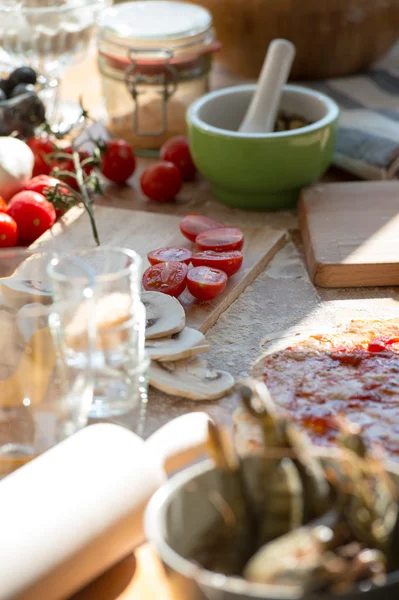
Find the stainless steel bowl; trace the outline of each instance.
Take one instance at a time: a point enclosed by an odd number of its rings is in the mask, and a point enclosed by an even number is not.
[[[147,507],[144,526],[147,538],[154,546],[165,567],[172,590],[177,600],[297,600],[302,597],[297,591],[285,586],[276,586],[249,583],[243,579],[210,572],[198,566],[186,558],[210,526],[221,518],[209,498],[209,492],[218,488],[218,476],[211,461],[206,461],[186,469],[172,478],[157,491]],[[355,589],[352,593],[333,597],[317,594],[308,595],[305,600],[399,600],[399,571],[390,575],[384,587],[368,587],[364,589]],[[329,448],[328,454],[323,452],[322,460],[327,464],[337,459]],[[399,466],[389,464],[389,470],[399,485]]]

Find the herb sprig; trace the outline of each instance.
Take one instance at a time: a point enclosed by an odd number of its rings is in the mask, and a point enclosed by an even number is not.
[[[101,161],[101,151],[99,145],[95,144],[93,155],[82,158],[78,148],[81,144],[77,139],[87,123],[92,121],[87,111],[81,104],[81,114],[75,124],[62,133],[51,129],[49,124],[45,124],[45,130],[48,135],[54,136],[57,140],[61,140],[70,135],[73,129],[79,127],[79,131],[71,145],[72,152],[65,152],[55,144],[56,150],[45,157],[46,162],[53,167],[51,175],[61,180],[62,184],[58,184],[53,188],[48,188],[44,192],[48,201],[52,203],[56,209],[68,210],[72,207],[82,203],[89,217],[95,242],[100,246],[100,240],[93,207],[95,196],[103,193],[99,178],[93,169],[99,166]],[[71,168],[63,168],[67,160]]]

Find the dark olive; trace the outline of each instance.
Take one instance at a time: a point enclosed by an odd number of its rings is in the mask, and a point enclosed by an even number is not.
[[[18,129],[19,133],[19,137],[25,140],[29,138],[34,137],[35,133],[35,126],[30,124],[20,124],[19,128]]]
[[[8,79],[0,79],[0,88],[5,94],[7,98],[8,96]]]
[[[12,124],[10,121],[10,116],[7,107],[3,108],[0,111],[1,118],[0,119],[0,136],[9,136],[12,131]]]
[[[35,89],[34,85],[30,84],[21,83],[17,85],[16,85],[11,92],[10,97],[10,98],[14,98],[23,94],[27,93],[31,93],[35,91]]]
[[[15,114],[20,121],[25,124],[38,125],[44,122],[45,118],[45,108],[42,101],[40,99],[36,94],[32,94],[32,95],[21,101],[15,108]]]
[[[37,75],[35,71],[30,67],[24,67],[18,68],[11,73],[8,80],[9,86],[10,91],[19,84],[23,83],[26,84],[32,84],[32,85],[36,84],[37,79]]]

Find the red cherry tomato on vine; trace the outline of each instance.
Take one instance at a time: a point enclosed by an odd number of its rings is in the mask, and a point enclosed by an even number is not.
[[[47,163],[45,157],[49,154],[53,153],[56,149],[55,145],[46,134],[39,135],[41,136],[29,138],[26,143],[32,151],[34,156],[34,164],[32,176],[35,177],[35,176],[44,174],[49,175],[52,169],[52,164]]]
[[[33,242],[53,225],[56,219],[56,215],[54,207],[51,203],[47,201],[43,195],[32,191],[22,191],[15,195],[11,200],[8,206],[8,213],[15,221],[18,227],[19,239],[28,242]]]
[[[182,185],[182,180],[180,172],[172,162],[160,161],[149,166],[143,173],[140,180],[141,188],[145,195],[152,200],[159,202],[167,202],[173,200],[180,190]]]
[[[65,159],[60,161],[56,161],[51,172],[53,176],[57,178],[60,171],[69,171],[73,173],[75,172],[74,164],[72,160]],[[60,175],[60,179],[65,183],[74,190],[78,190],[78,185],[76,180],[74,177],[70,176],[65,177]]]
[[[25,189],[31,191],[43,194],[44,190],[48,189],[53,188],[58,184],[62,184],[61,180],[57,179],[57,178],[46,175],[40,175],[33,178],[26,184]],[[64,188],[64,192],[67,192],[66,188]]]
[[[241,250],[244,242],[244,237],[242,232],[237,228],[221,228],[219,229],[214,229],[206,231],[198,235],[195,241],[200,250],[213,250],[219,252],[224,252],[234,250]]]
[[[144,289],[148,291],[155,291],[164,293],[172,296],[177,297],[183,292],[186,286],[188,267],[185,263],[179,262],[167,262],[157,264],[150,267],[144,272],[142,281]]]
[[[45,192],[50,189],[55,187],[59,184],[62,184],[61,180],[47,175],[40,175],[31,179],[25,187],[26,190],[33,191],[39,193],[43,195],[47,198]],[[65,208],[56,208],[56,217],[57,219],[62,216],[65,212]],[[59,189],[62,193],[67,195],[70,193],[68,189],[64,187]]]
[[[148,253],[147,258],[151,265],[153,265],[165,262],[183,262],[189,264],[191,260],[192,254],[190,250],[183,248],[170,247],[166,248],[162,248],[152,251]]]
[[[71,169],[69,170],[74,170],[74,165],[72,156],[73,152],[73,148],[70,146],[68,146],[60,151],[71,155],[70,164],[71,162]],[[88,151],[84,150],[79,150],[78,152],[80,160],[80,162],[82,162],[86,159],[91,157],[91,155]],[[88,164],[83,167],[83,171],[84,171],[86,175],[88,175],[93,171],[94,167],[94,165],[90,164]]]
[[[189,214],[182,219],[180,223],[180,229],[183,235],[191,241],[195,242],[197,236],[201,233],[210,229],[223,228],[224,226],[223,224],[209,217],[202,215],[193,214]]]
[[[187,286],[190,293],[197,299],[206,301],[214,298],[221,294],[226,288],[228,278],[225,272],[219,269],[212,268],[205,266],[198,266],[190,269],[187,276]]]
[[[71,159],[65,158],[58,160],[53,160],[53,166],[52,175],[56,177],[59,171],[68,171],[75,174],[75,167],[72,155],[73,150],[71,146],[67,147],[62,149],[61,152],[71,155]],[[78,185],[75,177],[70,176],[65,178],[60,176],[60,179],[73,189],[76,190],[78,189]],[[78,155],[79,153],[80,163],[91,156],[88,152],[83,150],[79,150]],[[94,166],[90,164],[86,164],[83,168],[85,175],[90,175],[94,168]]]
[[[14,219],[9,215],[1,211],[0,216],[0,247],[3,248],[12,247],[16,245],[18,238],[18,230],[17,225]]]
[[[211,250],[195,253],[192,257],[191,261],[194,267],[201,266],[206,266],[215,268],[224,271],[229,277],[238,272],[242,265],[243,261],[243,255],[241,251],[216,252]]]
[[[168,140],[162,147],[160,153],[160,157],[162,160],[172,162],[180,171],[183,181],[190,181],[194,180],[196,173],[196,168],[192,159],[189,145],[188,138],[184,136],[178,136]]]
[[[110,140],[105,143],[105,149],[102,155],[101,171],[106,178],[119,185],[123,185],[134,173],[136,165],[136,159],[132,148],[125,140]]]

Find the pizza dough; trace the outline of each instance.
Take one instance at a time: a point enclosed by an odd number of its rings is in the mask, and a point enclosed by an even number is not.
[[[313,335],[281,350],[270,353],[259,360],[254,367],[252,375],[266,383],[277,405],[306,429],[313,443],[324,446],[334,445],[336,437],[336,416],[342,415],[361,426],[366,440],[370,444],[378,443],[391,458],[399,457],[399,318],[385,321],[353,321],[347,326],[330,333]],[[241,450],[256,449],[261,440],[261,433],[251,418],[238,409],[235,415],[238,431],[238,442]]]

